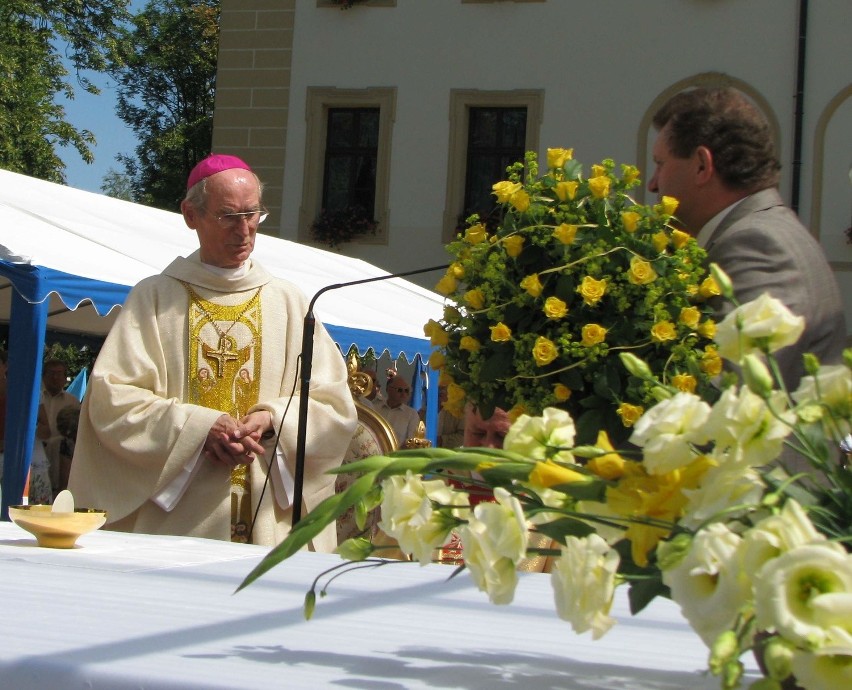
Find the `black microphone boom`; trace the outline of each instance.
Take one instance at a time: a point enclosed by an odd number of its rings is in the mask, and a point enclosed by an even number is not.
[[[307,432],[307,422],[313,351],[313,342],[316,320],[312,311],[318,298],[327,291],[362,284],[447,269],[449,264],[436,266],[335,284],[323,287],[314,295],[309,304],[307,313],[304,320],[300,372],[301,380],[299,413],[298,418],[294,489],[294,495],[292,505],[292,525],[295,526],[301,518],[304,477],[305,451]]]

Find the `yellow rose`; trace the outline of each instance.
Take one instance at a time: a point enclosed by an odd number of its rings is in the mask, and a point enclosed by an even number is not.
[[[538,274],[531,274],[520,281],[520,287],[526,291],[531,297],[537,297],[541,294],[543,287],[539,279]]]
[[[696,329],[700,320],[701,314],[700,310],[695,306],[683,308],[679,316],[679,322],[691,329]]]
[[[520,254],[523,248],[524,241],[524,237],[517,235],[513,235],[506,238],[503,242],[506,253],[509,257],[515,258]]]
[[[703,337],[711,340],[715,337],[716,331],[716,324],[713,320],[709,319],[699,325],[698,329],[698,333]]]
[[[460,279],[464,277],[464,268],[462,264],[458,262],[452,262],[447,271],[448,274],[451,275],[457,279]]]
[[[658,204],[654,208],[658,214],[670,216],[674,214],[679,204],[678,200],[673,197],[667,196],[663,196]]]
[[[625,185],[631,185],[639,179],[640,175],[639,169],[633,165],[622,164],[622,179]]]
[[[592,164],[591,167],[591,172],[590,177],[606,176],[606,168],[599,164]]]
[[[677,332],[675,326],[669,321],[662,321],[655,324],[651,329],[651,337],[654,342],[661,343],[677,339]]]
[[[600,175],[595,177],[590,178],[588,182],[590,191],[595,198],[601,199],[606,198],[609,194],[611,181],[609,177],[605,175]]]
[[[548,168],[562,168],[565,164],[565,163],[573,158],[573,149],[555,148],[547,148],[547,162]]]
[[[453,404],[457,404],[465,400],[466,394],[463,388],[457,384],[452,382],[447,385],[447,402]]]
[[[668,245],[669,241],[669,237],[665,231],[659,231],[652,236],[652,242],[655,248],[659,252],[663,252]]]
[[[711,346],[707,346],[699,364],[700,369],[709,376],[715,376],[721,373],[723,365],[723,362],[715,347]]]
[[[632,427],[637,422],[644,412],[644,407],[639,406],[628,403],[621,403],[616,411],[622,422],[625,427]]]
[[[586,305],[593,306],[599,302],[605,294],[607,286],[606,280],[597,280],[592,277],[587,275],[583,279],[577,290],[582,297]]]
[[[484,294],[479,288],[475,288],[464,293],[463,298],[464,302],[474,309],[482,309],[484,305]]]
[[[645,285],[651,283],[658,277],[656,272],[650,263],[634,255],[631,259],[630,268],[628,272],[628,279],[630,283],[637,285]]]
[[[428,359],[428,364],[432,369],[439,370],[443,368],[446,364],[446,360],[445,356],[443,352],[439,350],[433,350]]]
[[[530,198],[528,193],[525,190],[521,189],[511,195],[510,201],[511,205],[519,211],[524,212],[530,207]]]
[[[562,202],[574,200],[579,184],[577,181],[559,181],[555,187],[555,192],[559,200]]]
[[[708,276],[701,284],[698,291],[699,295],[704,298],[707,299],[721,294],[718,284],[712,276]]]
[[[554,229],[553,236],[562,243],[567,245],[573,243],[578,229],[578,225],[572,225],[564,223]]]
[[[549,488],[555,486],[565,485],[580,482],[589,482],[593,480],[590,477],[582,473],[563,466],[550,460],[542,462],[536,462],[534,467],[529,476],[528,480],[530,484],[536,487]]]
[[[561,383],[554,384],[553,394],[555,398],[558,402],[564,402],[568,400],[571,396],[571,389],[565,385]]]
[[[491,331],[491,340],[495,342],[506,342],[511,340],[512,332],[510,328],[500,321],[496,326],[489,327]]]
[[[435,286],[435,291],[445,296],[452,294],[457,288],[457,280],[451,275],[447,274],[441,278]]]
[[[551,296],[546,299],[543,310],[546,316],[551,319],[559,319],[564,317],[568,312],[567,304],[562,300],[554,296]]]
[[[558,347],[551,341],[543,336],[539,336],[534,345],[532,352],[534,360],[538,366],[545,366],[553,361],[558,357],[559,353]]]
[[[505,203],[509,201],[513,195],[522,188],[521,184],[508,181],[501,181],[492,186],[493,193],[496,195],[498,203]]]
[[[507,412],[510,422],[513,423],[521,416],[527,413],[526,406],[522,403],[517,403]]]
[[[599,448],[610,452],[604,455],[591,459],[586,466],[591,472],[604,479],[609,480],[614,480],[624,476],[626,462],[624,458],[615,452],[606,431],[599,430],[596,445]]]
[[[673,230],[672,235],[672,243],[676,249],[679,249],[686,245],[692,238],[689,234],[680,230]]]
[[[697,385],[697,380],[692,376],[688,374],[677,374],[672,379],[672,385],[681,392],[694,393]]]
[[[621,215],[625,230],[630,233],[634,233],[638,228],[639,223],[641,216],[638,212],[632,211],[623,211]]]
[[[586,347],[591,347],[604,341],[607,333],[607,329],[597,324],[585,324],[581,330],[582,336],[581,344]]]
[[[434,320],[430,319],[428,323],[424,327],[424,334],[430,337],[430,344],[433,346],[445,347],[449,341],[449,334]]]
[[[459,346],[460,350],[466,350],[470,352],[477,352],[481,348],[479,341],[475,338],[471,336],[463,336],[460,341]]]
[[[477,224],[467,228],[465,235],[465,241],[472,245],[478,244],[486,240],[487,236],[487,232],[485,228],[482,224]]]

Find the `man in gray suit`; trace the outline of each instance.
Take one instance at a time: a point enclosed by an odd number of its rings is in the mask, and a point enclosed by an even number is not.
[[[798,342],[776,353],[787,388],[794,391],[803,373],[802,354],[812,352],[824,363],[839,363],[847,337],[843,306],[837,283],[819,244],[789,208],[785,207],[777,189],[780,167],[768,123],[756,107],[741,93],[732,89],[698,89],[678,93],[657,112],[652,122],[659,133],[653,149],[655,171],[648,184],[649,191],[678,199],[677,218],[708,252],[708,262],[716,262],[731,278],[737,300],[743,304],[766,292],[782,302],[793,312],[806,318],[806,329]],[[715,305],[718,320],[733,307],[729,302],[719,299]]]

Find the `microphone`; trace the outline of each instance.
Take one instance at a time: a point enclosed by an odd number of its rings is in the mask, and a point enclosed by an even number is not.
[[[294,495],[292,505],[292,526],[296,525],[301,519],[304,476],[305,454],[309,397],[313,352],[313,341],[316,321],[313,311],[317,299],[326,292],[341,288],[429,272],[448,269],[449,264],[435,266],[329,285],[322,288],[312,297],[304,320],[300,372],[301,382],[299,407],[294,485]]]

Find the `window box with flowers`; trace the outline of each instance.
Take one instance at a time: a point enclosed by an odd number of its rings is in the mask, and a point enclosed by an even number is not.
[[[378,228],[378,222],[360,206],[349,206],[342,209],[334,210],[323,209],[317,218],[310,226],[310,232],[312,239],[331,248],[337,248],[341,245],[369,235],[375,236]]]

